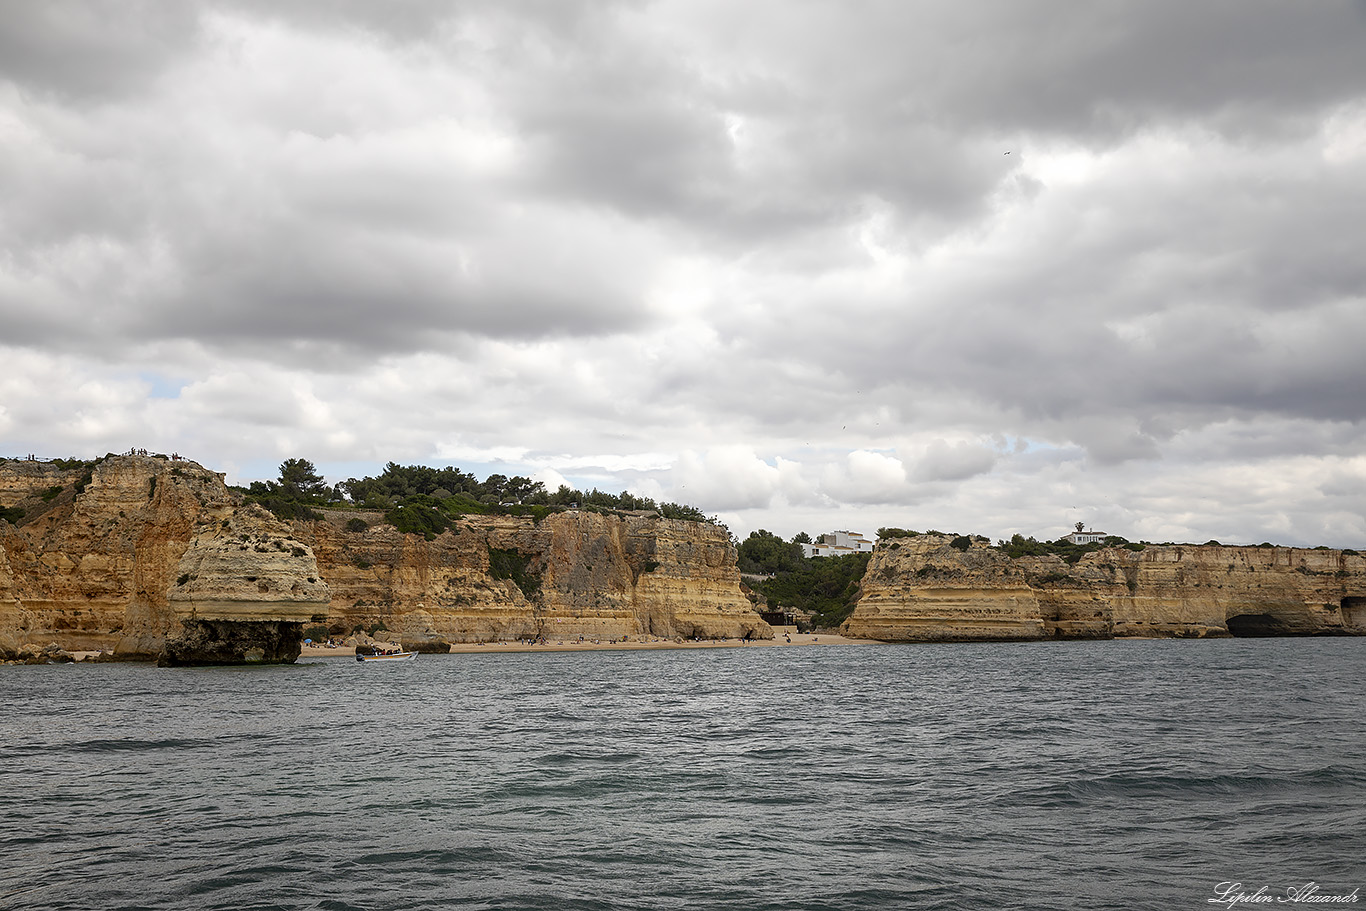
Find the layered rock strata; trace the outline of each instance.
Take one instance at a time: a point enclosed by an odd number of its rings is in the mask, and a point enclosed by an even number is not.
[[[238,497],[225,487],[222,475],[185,460],[129,454],[69,468],[42,462],[0,462],[0,505],[23,514],[17,523],[0,520],[0,650],[15,650],[25,644],[55,642],[68,650],[103,651],[132,659],[158,657],[169,643],[183,639],[175,652],[178,663],[193,662],[195,645],[209,642],[199,620],[300,622],[324,615],[329,598],[310,551],[290,536],[290,528],[258,507],[241,507]],[[233,634],[243,660],[253,660],[257,646]],[[214,663],[226,660],[222,642],[204,654]],[[262,660],[279,660],[278,647],[266,641]]]
[[[858,605],[841,630],[847,635],[893,641],[1004,640],[1255,635],[1366,635],[1366,559],[1352,551],[1271,547],[1148,546],[1143,549],[1109,548],[1087,554],[1071,566],[1057,556],[1010,557],[981,537],[967,541],[946,536],[924,535],[879,541],[863,580]]]
[[[327,513],[327,522],[295,522],[295,534],[313,547],[332,596],[327,620],[330,632],[385,629],[391,637],[416,645],[425,641],[468,642],[520,639],[619,639],[625,637],[704,638],[742,637],[771,638],[772,634],[741,590],[735,552],[725,528],[703,523],[639,516],[573,511],[549,515],[538,523],[527,517],[467,516],[456,529],[428,541],[380,523],[378,514],[361,515],[374,523],[362,532],[345,530],[358,513],[348,510]]]
[[[317,624],[343,635],[360,628],[417,645],[519,638],[772,637],[741,590],[733,547],[725,528],[652,516],[567,512],[538,521],[520,517],[467,517],[456,530],[425,541],[354,510],[327,511],[325,520],[285,523],[227,489],[221,475],[189,461],[121,455],[69,468],[46,462],[0,462],[0,503],[16,521],[0,520],[0,659],[31,643],[175,663],[293,660],[300,628]],[[369,521],[364,531],[346,530],[358,518]]]

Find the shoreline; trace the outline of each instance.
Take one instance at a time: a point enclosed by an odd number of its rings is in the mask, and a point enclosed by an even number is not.
[[[648,637],[615,642],[600,640],[550,640],[544,643],[531,644],[515,641],[496,641],[484,643],[453,643],[450,650],[451,654],[502,652],[544,652],[650,650],[670,649],[675,650],[729,648],[782,648],[835,645],[877,645],[888,644],[878,640],[849,638],[834,634],[820,634],[782,633],[777,627],[774,639],[744,641],[740,639],[679,640]],[[354,657],[354,647],[340,646],[333,648],[322,646],[304,646],[299,657]]]

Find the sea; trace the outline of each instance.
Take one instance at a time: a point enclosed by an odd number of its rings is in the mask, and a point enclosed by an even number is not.
[[[292,666],[172,669],[130,663],[0,668],[0,909],[325,909],[331,911],[422,909],[1174,909],[1361,905],[1366,893],[1366,639],[1231,639],[1227,640],[901,645],[425,655],[412,663],[375,665],[342,658],[305,659]]]

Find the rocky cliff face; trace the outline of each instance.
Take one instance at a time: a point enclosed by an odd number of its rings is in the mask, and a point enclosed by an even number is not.
[[[742,593],[729,536],[723,527],[651,517],[571,512],[545,518],[468,517],[458,530],[428,541],[376,521],[363,531],[346,531],[347,522],[365,514],[337,510],[321,521],[282,522],[226,489],[222,476],[192,462],[145,456],[113,456],[71,469],[44,462],[0,461],[0,507],[24,513],[17,523],[0,519],[0,658],[32,643],[181,663],[294,660],[300,628],[314,622],[340,633],[379,627],[414,643],[527,637],[772,636]]]
[[[0,652],[10,652],[27,643],[56,643],[69,650],[102,650],[132,658],[158,657],[182,637],[202,645],[212,638],[204,620],[255,620],[296,623],[325,612],[328,597],[311,553],[288,537],[290,529],[257,507],[242,508],[223,482],[223,476],[192,462],[145,456],[113,456],[68,470],[52,463],[0,462],[0,505],[25,512],[18,524],[0,521]],[[218,661],[254,659],[253,644],[213,652]],[[194,660],[195,651],[186,646],[175,652],[183,664]],[[239,553],[235,536],[250,536],[251,547]],[[269,592],[254,585],[264,579],[277,586]],[[234,535],[231,558],[225,540]]]
[[[1149,546],[1140,551],[1111,548],[1087,554],[1073,566],[1054,556],[1012,558],[978,538],[966,549],[954,548],[950,536],[923,535],[879,542],[863,580],[861,598],[842,630],[848,635],[895,641],[1279,635],[1366,635],[1366,558],[1351,552],[1286,548],[1202,546]]]
[[[327,522],[295,522],[295,535],[312,545],[332,595],[327,624],[335,633],[380,626],[407,643],[431,640],[462,642],[526,638],[620,638],[625,636],[770,638],[773,632],[756,614],[740,587],[735,552],[724,527],[645,516],[608,515],[574,511],[550,515],[539,523],[524,517],[468,516],[457,529],[428,541],[379,523],[363,531],[347,531],[344,523],[358,517],[355,511],[329,513]]]

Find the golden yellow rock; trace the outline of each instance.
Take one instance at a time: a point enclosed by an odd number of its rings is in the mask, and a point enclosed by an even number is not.
[[[253,505],[234,510],[231,516],[201,527],[177,563],[178,576],[169,594],[170,607],[181,619],[306,622],[325,615],[330,599],[328,588],[320,579],[316,561],[309,547],[292,538],[290,528],[259,506]]]
[[[979,537],[962,550],[963,540],[933,534],[879,541],[862,582],[860,601],[841,631],[846,635],[896,641],[1276,635],[1366,634],[1366,558],[1348,551],[1270,547],[1148,546],[1143,549],[1109,548],[1084,555],[1074,566],[1053,555],[1012,558]]]
[[[0,521],[0,654],[30,643],[57,643],[70,651],[105,650],[126,657],[168,657],[179,664],[193,662],[196,650],[215,660],[236,660],[252,651],[251,635],[261,636],[269,660],[289,660],[289,624],[322,624],[344,636],[359,627],[421,642],[532,638],[713,637],[773,636],[741,591],[734,550],[724,527],[647,516],[569,511],[544,518],[471,516],[455,531],[428,541],[381,523],[379,515],[334,509],[323,520],[282,522],[225,487],[222,475],[189,461],[126,454],[68,468],[45,462],[0,461],[0,505],[24,511],[18,524]],[[373,524],[363,532],[346,531],[347,522],[361,516]]]
[[[311,545],[332,595],[327,624],[338,633],[380,627],[396,640],[464,642],[525,639],[619,639],[626,636],[772,638],[772,630],[757,615],[741,590],[734,549],[724,527],[656,517],[573,511],[551,514],[538,523],[529,517],[466,516],[457,530],[428,541],[379,523],[362,532],[344,530],[357,511],[326,511],[326,522],[294,522],[295,536]],[[379,514],[364,516],[377,524]]]

